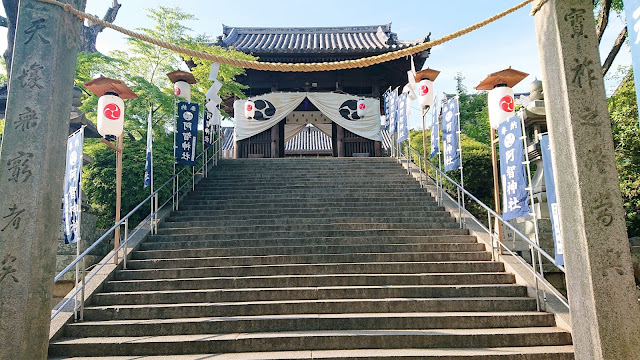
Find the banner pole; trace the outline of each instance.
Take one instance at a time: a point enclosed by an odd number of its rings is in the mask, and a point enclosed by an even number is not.
[[[464,190],[464,180],[463,165],[461,140],[461,126],[460,107],[459,94],[455,98],[458,99],[458,113],[456,114],[458,121],[458,127],[457,131],[458,139],[458,148],[457,150],[459,154],[460,168],[460,176],[461,186]],[[463,212],[467,211],[466,210],[465,203],[465,195],[464,191],[461,191],[461,204]],[[460,224],[463,229],[466,224],[466,212],[465,214],[464,221],[461,216],[461,222]]]
[[[535,208],[535,203],[534,203],[530,162],[528,150],[528,143],[525,128],[524,118],[522,110],[519,112],[519,116],[521,123],[522,135],[522,139],[524,147],[524,153],[526,168],[527,168],[529,197],[530,203],[531,215],[533,219],[536,245],[540,246],[539,235],[539,227],[537,215]],[[537,253],[540,274],[544,279],[544,271],[542,261],[542,257],[539,251],[536,251]],[[544,286],[542,286],[543,303],[543,311],[546,303],[546,291]],[[538,281],[536,277],[536,282]]]

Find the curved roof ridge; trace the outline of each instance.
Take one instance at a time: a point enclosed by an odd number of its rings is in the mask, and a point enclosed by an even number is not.
[[[389,33],[391,30],[391,23],[381,25],[349,26],[312,27],[236,27],[225,25],[223,23],[223,36],[226,37],[230,35],[230,32],[234,31],[238,34],[249,34],[272,33],[284,34],[289,33],[311,32],[318,33],[355,32],[372,32],[376,33],[380,28],[384,32]]]

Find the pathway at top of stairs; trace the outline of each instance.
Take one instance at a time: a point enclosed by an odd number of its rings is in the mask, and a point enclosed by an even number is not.
[[[332,158],[328,159],[251,159],[222,161],[162,225],[158,234],[150,237],[132,256],[127,270],[118,271],[114,279],[107,282],[103,291],[93,296],[85,311],[85,321],[66,325],[63,338],[50,342],[49,357],[57,359],[369,359],[542,359],[574,359],[570,333],[555,326],[554,315],[536,311],[536,303],[499,262],[492,262],[490,252],[465,231],[391,158]]]

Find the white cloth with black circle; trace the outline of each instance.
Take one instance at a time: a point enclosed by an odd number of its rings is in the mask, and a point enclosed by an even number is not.
[[[235,132],[236,141],[249,138],[269,129],[278,123],[297,108],[297,107],[306,97],[326,116],[332,121],[359,136],[376,141],[381,141],[380,126],[380,99],[365,98],[367,113],[361,119],[357,114],[357,101],[362,97],[340,93],[276,92],[248,98],[255,103],[256,113],[253,119],[246,119],[244,112],[244,107],[246,100],[236,100],[234,104]]]

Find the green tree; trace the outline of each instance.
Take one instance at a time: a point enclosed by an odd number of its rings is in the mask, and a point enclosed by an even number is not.
[[[186,63],[179,54],[130,38],[127,51],[114,51],[108,55],[81,53],[78,58],[78,65],[76,73],[76,84],[80,86],[85,82],[100,75],[122,80],[138,95],[138,99],[126,100],[125,105],[125,131],[123,165],[125,170],[123,174],[122,216],[127,213],[148,196],[150,189],[143,189],[143,181],[148,113],[151,108],[153,116],[154,150],[154,180],[157,187],[173,176],[173,132],[175,117],[175,97],[173,93],[173,86],[165,74],[178,69],[187,69]],[[94,158],[94,163],[85,167],[83,187],[90,203],[99,217],[99,225],[106,226],[113,224],[115,197],[115,153],[100,142],[88,141],[85,151]],[[192,48],[201,49],[223,55],[247,58],[254,58],[234,51],[229,51],[219,48],[208,49],[207,38],[203,35],[191,36],[191,30],[183,24],[195,18],[191,15],[183,12],[178,8],[160,7],[148,10],[148,15],[155,24],[152,28],[142,28],[137,31],[152,37]],[[209,76],[210,63],[189,58],[194,75],[200,82],[192,88],[192,102],[204,103],[204,94],[212,82],[205,79]],[[243,97],[241,85],[235,82],[235,77],[244,73],[243,69],[230,66],[222,66],[218,79],[223,83],[222,95]],[[90,119],[96,120],[97,97],[85,91],[82,109]],[[201,151],[202,142],[198,140],[198,151]]]
[[[460,110],[461,132],[471,138],[481,143],[486,144],[490,144],[490,127],[487,103],[487,92],[480,92],[473,94],[469,94],[463,82],[464,78],[462,74],[458,73],[455,78],[457,91],[459,96],[460,106]]]
[[[638,109],[633,78],[633,74],[630,70],[628,75],[623,81],[615,93],[608,100],[616,157],[616,163],[619,177],[627,228],[629,236],[640,236],[640,180],[640,131],[638,121]]]

